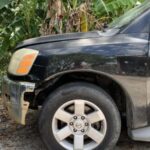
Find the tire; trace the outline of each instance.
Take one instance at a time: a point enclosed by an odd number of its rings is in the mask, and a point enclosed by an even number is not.
[[[89,150],[109,150],[113,149],[120,135],[121,125],[121,121],[119,112],[116,106],[111,97],[100,88],[92,84],[80,82],[76,83],[70,83],[62,86],[55,91],[47,98],[46,102],[43,107],[39,120],[39,131],[44,142],[48,150],[63,150],[67,149],[82,150],[80,149]]]

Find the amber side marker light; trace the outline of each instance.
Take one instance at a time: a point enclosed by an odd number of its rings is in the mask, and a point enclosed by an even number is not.
[[[35,50],[31,49],[23,49],[19,50],[14,53],[10,62],[9,68],[8,69],[9,73],[20,76],[27,75],[30,71],[37,57],[39,52]]]
[[[37,56],[36,54],[29,54],[25,56],[21,59],[23,60],[21,61],[17,70],[16,73],[20,75],[28,74],[30,69],[33,64],[35,59]]]

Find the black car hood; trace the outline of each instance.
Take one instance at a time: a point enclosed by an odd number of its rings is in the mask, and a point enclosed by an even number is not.
[[[81,33],[83,32],[78,33],[74,33],[62,34],[57,35],[43,36],[26,40],[20,43],[16,48],[17,49],[29,46],[40,44],[55,42],[64,41],[74,40],[81,39],[97,38],[101,37],[100,36],[100,32],[98,31],[92,31],[94,32]]]

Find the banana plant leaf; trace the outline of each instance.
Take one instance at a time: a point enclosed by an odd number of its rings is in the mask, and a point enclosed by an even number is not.
[[[1,9],[6,6],[4,5],[8,5],[10,2],[10,0],[0,0],[0,9]]]

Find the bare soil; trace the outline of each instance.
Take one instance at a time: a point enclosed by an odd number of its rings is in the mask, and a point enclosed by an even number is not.
[[[38,132],[38,120],[39,112],[37,111],[30,111],[27,118],[27,125],[25,126],[19,125],[14,122],[9,118],[5,109],[4,109],[0,99],[0,150],[46,150]],[[115,149],[116,150],[150,150],[150,143],[138,142],[134,142],[128,138],[125,131],[123,131],[121,135],[120,139]]]

